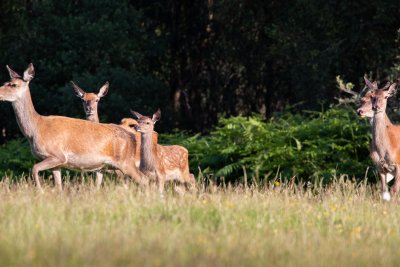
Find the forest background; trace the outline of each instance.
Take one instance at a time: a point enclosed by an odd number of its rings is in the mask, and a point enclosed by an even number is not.
[[[199,169],[215,177],[250,177],[254,180],[275,177],[289,178],[295,176],[306,179],[331,177],[335,172],[345,173],[358,179],[375,176],[367,170],[371,164],[368,153],[370,137],[368,121],[358,119],[353,105],[339,105],[338,98],[349,97],[337,89],[337,75],[357,91],[362,88],[364,75],[382,83],[400,78],[400,4],[399,0],[327,1],[310,0],[288,1],[175,1],[43,0],[2,0],[0,4],[0,66],[5,67],[0,73],[0,81],[9,81],[6,64],[21,72],[33,61],[37,75],[30,85],[34,105],[40,114],[85,118],[81,104],[68,83],[72,80],[85,90],[96,92],[106,80],[110,82],[110,92],[99,103],[100,121],[118,123],[124,117],[131,117],[129,109],[137,110],[143,114],[151,114],[159,107],[162,111],[162,118],[156,127],[162,135],[161,141],[186,145],[191,153],[191,169],[197,173]],[[27,171],[33,162],[27,143],[22,139],[11,105],[3,102],[0,106],[0,170]],[[389,104],[391,117],[396,121],[398,105],[394,98]]]

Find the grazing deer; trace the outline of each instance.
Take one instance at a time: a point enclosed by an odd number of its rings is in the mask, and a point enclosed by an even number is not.
[[[369,82],[370,86],[375,89],[368,89],[364,94],[364,90],[359,94],[358,98],[359,106],[357,112],[360,117],[370,118],[371,127],[373,126],[374,116],[374,112],[372,106],[372,98],[374,94],[374,90],[377,90],[378,86],[376,81],[374,82]],[[371,143],[370,156],[372,161],[377,168],[381,164],[379,155],[378,154],[375,143],[374,138]],[[383,169],[380,171],[384,172],[385,176],[386,183],[390,182],[394,177],[394,172],[389,172]],[[388,191],[384,191],[382,196],[384,200],[390,200],[390,194],[386,192]],[[389,120],[386,113],[385,114],[386,119]],[[382,187],[383,191],[385,189]]]
[[[144,116],[137,112],[131,111],[138,119],[136,129],[137,131],[141,133],[141,140],[140,153],[141,157],[139,170],[147,176],[151,178],[157,178],[160,194],[163,195],[164,187],[165,182],[169,180],[177,180],[183,183],[188,183],[191,187],[195,187],[195,180],[193,174],[189,173],[188,156],[188,150],[181,146],[176,145],[166,146],[160,145],[154,140],[153,136],[154,124],[160,119],[161,113],[159,109],[152,117]]]
[[[369,89],[372,108],[374,113],[372,119],[372,131],[373,137],[371,148],[371,157],[377,167],[381,182],[382,190],[382,198],[387,201],[389,201],[391,197],[388,191],[387,180],[387,174],[390,174],[394,175],[395,182],[392,189],[392,193],[395,194],[398,192],[400,185],[400,126],[394,125],[391,122],[386,113],[387,100],[396,92],[397,83],[389,84],[379,90],[376,83],[371,83],[366,77],[365,80],[366,84]],[[368,114],[367,110],[359,109],[359,113]],[[368,105],[364,102],[364,107]]]
[[[99,123],[98,108],[98,103],[102,97],[106,95],[108,91],[109,87],[109,83],[107,82],[100,88],[99,93],[88,93],[83,90],[72,81],[71,82],[72,88],[74,89],[76,96],[82,100],[84,111],[86,115],[86,119],[93,122]],[[103,177],[103,173],[100,171],[96,171],[96,188],[99,189],[101,185]]]
[[[45,170],[52,169],[57,187],[61,190],[61,168],[66,168],[89,171],[96,171],[108,165],[120,170],[140,184],[146,184],[147,180],[140,171],[138,171],[132,159],[135,157],[136,143],[131,134],[119,126],[111,124],[102,124],[78,119],[59,116],[43,116],[37,113],[33,105],[29,88],[29,83],[34,77],[34,66],[30,63],[22,77],[7,66],[11,80],[0,87],[0,100],[11,102],[19,126],[23,134],[29,141],[33,155],[41,161],[33,165],[32,174],[38,189],[42,192],[38,172]]]

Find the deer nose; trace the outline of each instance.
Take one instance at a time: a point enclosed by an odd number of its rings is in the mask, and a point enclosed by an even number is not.
[[[364,113],[362,109],[358,109],[357,112],[357,114],[361,116],[362,114],[363,116],[363,112]]]

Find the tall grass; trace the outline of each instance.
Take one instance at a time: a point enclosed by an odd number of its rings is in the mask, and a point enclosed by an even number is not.
[[[155,190],[146,191],[138,188],[132,183],[127,186],[108,180],[100,191],[96,191],[89,182],[67,182],[62,193],[57,192],[52,184],[45,182],[45,194],[39,194],[22,176],[17,179],[6,179],[0,182],[0,266],[304,266],[399,266],[400,262],[398,255],[400,212],[397,199],[390,203],[380,202],[378,188],[365,182],[356,183],[342,177],[334,178],[330,185],[285,183],[272,182],[261,186],[220,186],[200,184],[198,192],[178,195],[169,187],[165,198],[161,199]]]

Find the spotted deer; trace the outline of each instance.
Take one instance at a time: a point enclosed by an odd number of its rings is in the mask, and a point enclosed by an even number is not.
[[[108,165],[119,170],[142,185],[147,184],[147,179],[136,167],[132,159],[135,158],[136,143],[131,134],[117,125],[95,123],[90,121],[60,116],[44,116],[37,113],[32,102],[29,85],[35,74],[32,62],[25,71],[22,77],[8,66],[6,66],[11,79],[0,87],[0,100],[11,102],[20,130],[30,143],[32,153],[39,162],[32,167],[32,175],[39,191],[43,191],[38,177],[40,171],[51,169],[54,177],[56,186],[62,191],[61,168],[89,171],[99,170]]]
[[[141,133],[141,139],[140,154],[141,156],[139,169],[148,177],[157,179],[160,193],[163,196],[164,186],[165,182],[171,180],[177,180],[183,183],[188,183],[193,189],[195,186],[195,180],[193,174],[189,173],[188,156],[188,149],[178,145],[165,146],[158,144],[156,140],[152,137],[155,123],[160,119],[161,113],[159,109],[152,117],[144,116],[137,112],[131,111],[138,119],[138,124],[135,126],[137,131]]]
[[[392,124],[386,113],[387,100],[396,92],[397,83],[389,84],[380,89],[379,90],[376,82],[372,83],[366,78],[364,79],[369,90],[367,92],[361,99],[361,105],[357,111],[360,116],[369,117],[372,115],[370,108],[371,108],[373,112],[371,119],[372,128],[371,159],[377,167],[381,183],[383,200],[389,201],[391,197],[388,188],[387,183],[391,176],[394,176],[395,182],[392,188],[392,193],[395,194],[398,192],[400,185],[400,126]]]
[[[87,93],[72,81],[71,82],[72,87],[77,97],[79,97],[82,101],[83,107],[87,120],[94,122],[99,123],[98,108],[98,104],[101,98],[107,94],[109,87],[109,83],[107,82],[101,87],[98,93]],[[100,171],[96,171],[96,189],[100,189],[103,178],[103,173]]]

